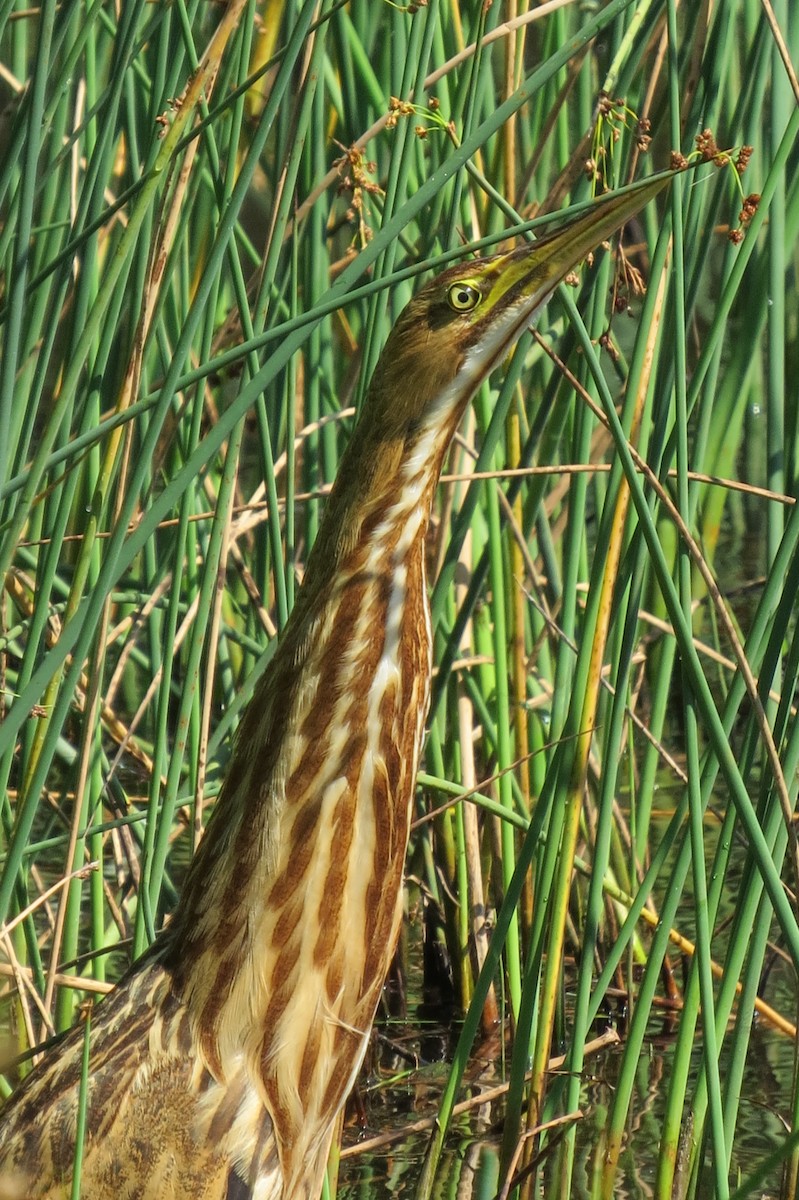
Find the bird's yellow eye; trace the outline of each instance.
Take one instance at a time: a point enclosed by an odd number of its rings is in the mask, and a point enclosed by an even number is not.
[[[481,300],[481,293],[476,287],[468,283],[458,282],[450,285],[447,292],[447,297],[450,307],[457,312],[467,312],[473,310]]]

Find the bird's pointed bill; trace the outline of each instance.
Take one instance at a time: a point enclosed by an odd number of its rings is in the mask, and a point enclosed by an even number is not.
[[[593,250],[656,196],[671,180],[671,172],[599,200],[583,212],[567,221],[556,230],[511,251],[476,263],[474,276],[470,278],[467,270],[460,276],[466,287],[473,286],[480,294],[481,300],[470,316],[470,330],[465,342],[472,351],[471,372],[481,375],[498,361],[545,302],[560,281]]]
[[[545,295],[594,249],[641,209],[669,182],[669,174],[596,201],[592,206],[554,231],[510,252],[499,259],[500,274],[496,286],[496,301],[492,292],[488,297],[489,306],[507,299],[518,288],[533,301],[537,295]]]

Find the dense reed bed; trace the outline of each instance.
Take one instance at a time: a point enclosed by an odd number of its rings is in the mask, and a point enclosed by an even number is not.
[[[463,1022],[416,1196],[432,1196],[453,1107],[476,1040],[498,1026],[508,1058],[500,1174],[511,1194],[612,1197],[632,1137],[631,1102],[653,1014],[669,1006],[673,1042],[647,1195],[731,1198],[755,1193],[735,1154],[754,1019],[793,1039],[799,967],[796,696],[799,656],[794,609],[799,577],[796,231],[799,23],[787,0],[620,0],[506,5],[270,0],[221,4],[46,0],[36,9],[2,3],[0,484],[2,868],[0,902],[3,1014],[12,1059],[69,1024],[118,977],[167,917],[223,775],[230,737],[290,609],[335,467],[389,327],[419,281],[452,259],[527,235],[539,216],[685,159],[696,165],[560,292],[475,403],[446,469],[429,549],[437,672],[409,866],[414,899],[434,908]],[[586,1051],[610,996],[624,1016],[604,1127],[575,1183],[575,1114],[586,1108]],[[795,1078],[764,1110],[764,1142],[777,1148],[767,1178],[794,1197],[799,1176],[799,1087]],[[12,1062],[1,1082],[6,1093],[26,1067]]]

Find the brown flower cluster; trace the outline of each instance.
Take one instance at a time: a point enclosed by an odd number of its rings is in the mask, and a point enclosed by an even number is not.
[[[411,103],[392,96],[389,103],[389,114],[386,123],[386,128],[394,128],[397,124],[400,118],[414,115],[414,107]]]
[[[647,117],[642,117],[637,121],[635,136],[636,145],[641,153],[646,153],[651,145],[651,122]]]
[[[738,152],[735,162],[735,167],[740,177],[743,175],[753,152],[753,147],[749,145],[743,145]]]
[[[757,193],[752,193],[745,198],[741,211],[739,215],[739,220],[744,224],[748,224],[754,216],[760,203],[761,196]]]
[[[719,149],[713,132],[709,129],[704,129],[695,139],[697,150],[702,160],[708,162],[712,161],[717,167],[722,167],[733,161],[735,168],[739,176],[743,175],[747,167],[753,152],[753,147],[749,145],[744,145],[740,147],[734,160],[731,151],[724,151]]]
[[[627,256],[621,244],[618,249],[614,282],[612,290],[612,306],[615,313],[633,315],[632,303],[635,298],[639,298],[646,293],[646,281],[641,271],[633,265]]]
[[[606,91],[600,91],[598,96],[597,109],[598,115],[602,117],[611,117],[616,115],[616,110],[624,110],[626,103],[624,98],[612,98]]]
[[[343,155],[334,162],[340,178],[338,189],[340,194],[349,193],[351,198],[346,215],[349,222],[358,223],[362,244],[370,240],[372,232],[366,221],[364,214],[364,194],[383,195],[382,189],[371,176],[377,171],[377,164],[371,160],[367,160],[362,150],[356,144],[346,148],[338,143],[344,151]]]
[[[711,162],[719,168],[733,165],[739,179],[745,173],[753,152],[753,147],[749,145],[742,145],[737,152],[720,150],[712,130],[707,128],[695,136],[696,151],[689,158],[698,157],[702,162]],[[733,244],[741,244],[745,234],[745,228],[751,221],[756,212],[760,199],[758,194],[752,193],[744,198],[739,215],[739,226],[729,229],[727,236]],[[679,151],[672,151],[670,165],[672,170],[685,170],[689,165],[689,159]]]
[[[736,245],[740,244],[743,240],[745,232],[745,228],[753,218],[757,210],[761,198],[759,194],[753,193],[745,197],[742,207],[739,213],[739,227],[729,229],[728,237],[731,242]]]
[[[729,157],[726,153],[719,150],[712,130],[706,129],[695,136],[695,144],[703,162],[712,162],[719,167],[724,166],[729,161]]]
[[[391,96],[389,106],[389,112],[386,122],[386,128],[395,128],[400,118],[412,116],[420,116],[427,120],[427,113],[438,114],[440,109],[440,100],[434,96],[428,99],[427,111],[407,101]],[[418,124],[414,126],[414,131],[417,137],[422,140],[427,138],[431,128],[443,129],[452,139],[456,140],[455,126],[453,121],[445,122],[442,117],[436,116],[430,117],[430,124]]]
[[[600,91],[597,99],[596,116],[591,155],[584,160],[583,169],[586,176],[595,186],[594,191],[602,190],[606,185],[606,177],[613,173],[609,168],[615,147],[620,141],[623,129],[631,131],[639,153],[647,153],[651,144],[651,121],[646,117],[638,117],[627,105],[626,99],[622,97],[613,97],[604,91]]]

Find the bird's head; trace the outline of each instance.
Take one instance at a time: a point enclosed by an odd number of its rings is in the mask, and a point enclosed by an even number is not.
[[[406,306],[394,326],[374,374],[364,417],[381,429],[386,439],[400,438],[405,444],[424,427],[440,425],[445,439],[483,378],[498,364],[568,272],[659,192],[670,177],[666,174],[601,200],[554,231],[509,252],[452,266],[421,289]]]
[[[469,400],[494,366],[499,363],[567,273],[668,184],[671,172],[599,200],[549,234],[506,253],[454,265],[420,289],[401,313],[387,341],[371,381],[358,426],[343,458],[326,513],[330,528],[325,553],[333,564],[356,543],[368,511],[382,514],[398,501],[413,506],[423,493],[429,505],[445,452]]]

